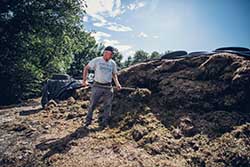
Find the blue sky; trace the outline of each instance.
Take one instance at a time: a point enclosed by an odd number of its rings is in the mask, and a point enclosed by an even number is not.
[[[87,14],[84,18],[85,29],[88,31],[96,31],[92,34],[98,42],[101,42],[105,45],[112,45],[117,48],[123,54],[125,59],[130,55],[132,56],[136,50],[142,49],[150,53],[156,51],[162,53],[168,50],[185,50],[189,52],[194,51],[210,51],[219,47],[230,46],[238,46],[250,48],[250,0],[86,0],[88,5]]]

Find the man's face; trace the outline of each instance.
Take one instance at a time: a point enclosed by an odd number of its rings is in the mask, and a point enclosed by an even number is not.
[[[107,61],[111,59],[112,57],[112,52],[110,51],[106,51],[108,50],[104,51],[104,59]]]

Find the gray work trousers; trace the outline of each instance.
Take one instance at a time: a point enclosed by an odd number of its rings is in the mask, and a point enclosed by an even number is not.
[[[113,93],[113,89],[112,87],[108,88],[99,87],[94,85],[91,90],[91,95],[90,104],[89,106],[87,115],[86,120],[87,122],[91,122],[92,120],[93,115],[93,111],[94,111],[101,97],[103,98],[104,108],[103,118],[102,122],[107,122],[111,114],[112,105]]]

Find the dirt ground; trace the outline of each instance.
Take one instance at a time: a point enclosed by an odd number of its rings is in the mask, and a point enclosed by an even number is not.
[[[123,90],[115,93],[110,123],[109,127],[103,128],[99,125],[102,114],[102,105],[98,106],[94,114],[94,122],[87,129],[83,126],[89,103],[89,92],[85,90],[79,90],[73,98],[57,103],[51,101],[44,110],[40,105],[40,98],[30,100],[20,105],[5,106],[0,108],[0,166],[68,166],[81,166],[85,167],[96,166],[102,167],[117,166],[138,166],[143,167],[160,166],[181,167],[185,166],[198,167],[250,166],[250,109],[249,105],[250,93],[250,61],[232,54],[218,54],[210,57],[206,56],[173,60],[157,60],[138,64],[121,71],[119,75],[121,83],[125,86],[143,88],[132,91]]]

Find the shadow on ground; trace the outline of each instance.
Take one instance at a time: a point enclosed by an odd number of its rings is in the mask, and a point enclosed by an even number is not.
[[[59,154],[68,152],[71,148],[71,144],[70,143],[74,140],[75,140],[86,137],[89,133],[93,132],[97,132],[103,130],[103,128],[101,127],[96,128],[92,129],[88,129],[87,127],[83,126],[84,127],[80,127],[77,129],[72,133],[62,138],[58,139],[50,139],[40,143],[36,145],[36,148],[42,151],[49,150],[47,153],[46,152],[42,158],[43,160],[48,158],[52,156],[57,153],[59,153]]]

